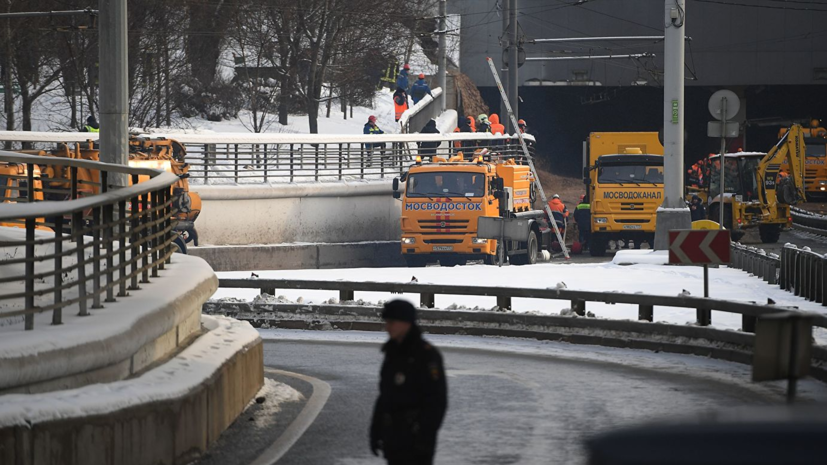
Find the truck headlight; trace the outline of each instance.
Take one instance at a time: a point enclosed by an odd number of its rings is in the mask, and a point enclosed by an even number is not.
[[[474,237],[473,239],[472,237],[472,244],[486,244],[488,241],[488,239]]]
[[[607,218],[605,217],[597,217],[593,219],[596,224],[606,224],[607,222]]]
[[[411,237],[404,237],[401,239],[401,243],[404,244],[414,244],[415,242],[415,238]]]
[[[820,183],[819,184],[823,186],[827,185],[827,181],[823,180],[822,180],[818,182]]]

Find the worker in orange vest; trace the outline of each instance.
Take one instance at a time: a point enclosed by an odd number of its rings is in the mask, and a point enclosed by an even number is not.
[[[406,91],[401,88],[397,88],[393,96],[394,107],[395,113],[395,121],[398,122],[403,114],[408,108],[408,99]]]
[[[499,116],[496,114],[492,114],[487,118],[490,123],[490,131],[493,135],[498,133],[502,135],[506,133],[504,125],[500,124]]]
[[[569,213],[564,204],[561,200],[558,194],[554,194],[551,200],[548,201],[548,204],[553,216],[553,220],[556,222],[558,227],[561,231],[561,234],[565,230],[566,220],[569,214]]]

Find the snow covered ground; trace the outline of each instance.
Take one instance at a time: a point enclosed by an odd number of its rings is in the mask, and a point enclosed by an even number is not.
[[[508,266],[500,268],[483,265],[470,265],[458,267],[397,268],[363,268],[353,269],[256,271],[259,278],[362,281],[371,282],[410,282],[414,276],[419,283],[484,286],[508,286],[526,288],[555,288],[564,286],[569,289],[610,292],[635,293],[674,296],[687,292],[693,296],[703,296],[703,271],[702,267],[670,266],[651,264],[620,265],[613,263],[587,264],[567,264],[552,263],[529,266]],[[795,306],[802,310],[827,314],[827,309],[816,303],[804,300],[739,270],[723,267],[710,270],[710,297],[716,299],[765,303],[770,298],[779,306]],[[491,310],[496,304],[495,297],[436,295],[436,308],[466,310]],[[565,300],[514,299],[512,305],[513,311],[549,314],[569,313],[570,303]],[[589,302],[586,310],[600,318],[636,320],[638,308],[633,305],[593,303]],[[654,321],[678,324],[695,324],[695,309],[654,307]],[[291,301],[310,303],[320,303],[339,296],[336,291],[291,290],[277,289],[277,294]],[[401,294],[357,292],[355,297],[366,302],[377,303],[395,298],[402,298],[418,305],[418,294]],[[721,312],[712,312],[712,327],[735,330],[741,328],[741,315]],[[251,300],[258,294],[258,290],[219,288],[212,299],[235,298]],[[222,272],[218,277],[249,278],[251,272]],[[827,344],[827,331],[820,329],[813,332],[820,344]]]

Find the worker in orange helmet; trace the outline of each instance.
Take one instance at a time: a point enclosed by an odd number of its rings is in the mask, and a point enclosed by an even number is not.
[[[427,95],[430,95],[433,99],[433,95],[430,88],[425,80],[425,76],[422,72],[418,75],[418,79],[412,86],[410,94],[414,104],[415,105],[422,99]]]
[[[559,194],[554,194],[551,200],[548,201],[548,205],[551,211],[553,216],[552,220],[556,222],[559,230],[560,229],[561,235],[565,229],[567,218],[569,213],[564,204],[561,200]]]

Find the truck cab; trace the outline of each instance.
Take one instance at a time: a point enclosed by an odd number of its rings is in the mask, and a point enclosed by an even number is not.
[[[591,227],[589,249],[591,256],[604,256],[610,241],[622,241],[639,245],[645,241],[653,245],[655,229],[656,212],[663,200],[663,149],[655,132],[629,132],[625,133],[592,133],[584,149],[584,181],[590,206]]]
[[[530,212],[534,193],[533,179],[528,166],[518,164],[512,160],[485,160],[481,155],[466,161],[461,154],[448,160],[435,156],[431,162],[416,161],[402,178],[394,179],[394,196],[402,201],[401,224],[401,252],[409,266],[417,267],[438,261],[443,266],[452,266],[464,264],[470,260],[482,260],[487,263],[497,263],[498,240],[478,238],[476,233],[479,217],[500,217],[500,199],[505,198],[508,205],[502,205],[507,213]],[[530,256],[521,250],[520,244],[511,244],[507,247],[512,263],[517,264]],[[542,237],[539,223],[536,228],[535,238]],[[496,192],[501,187],[507,193],[504,198]]]

